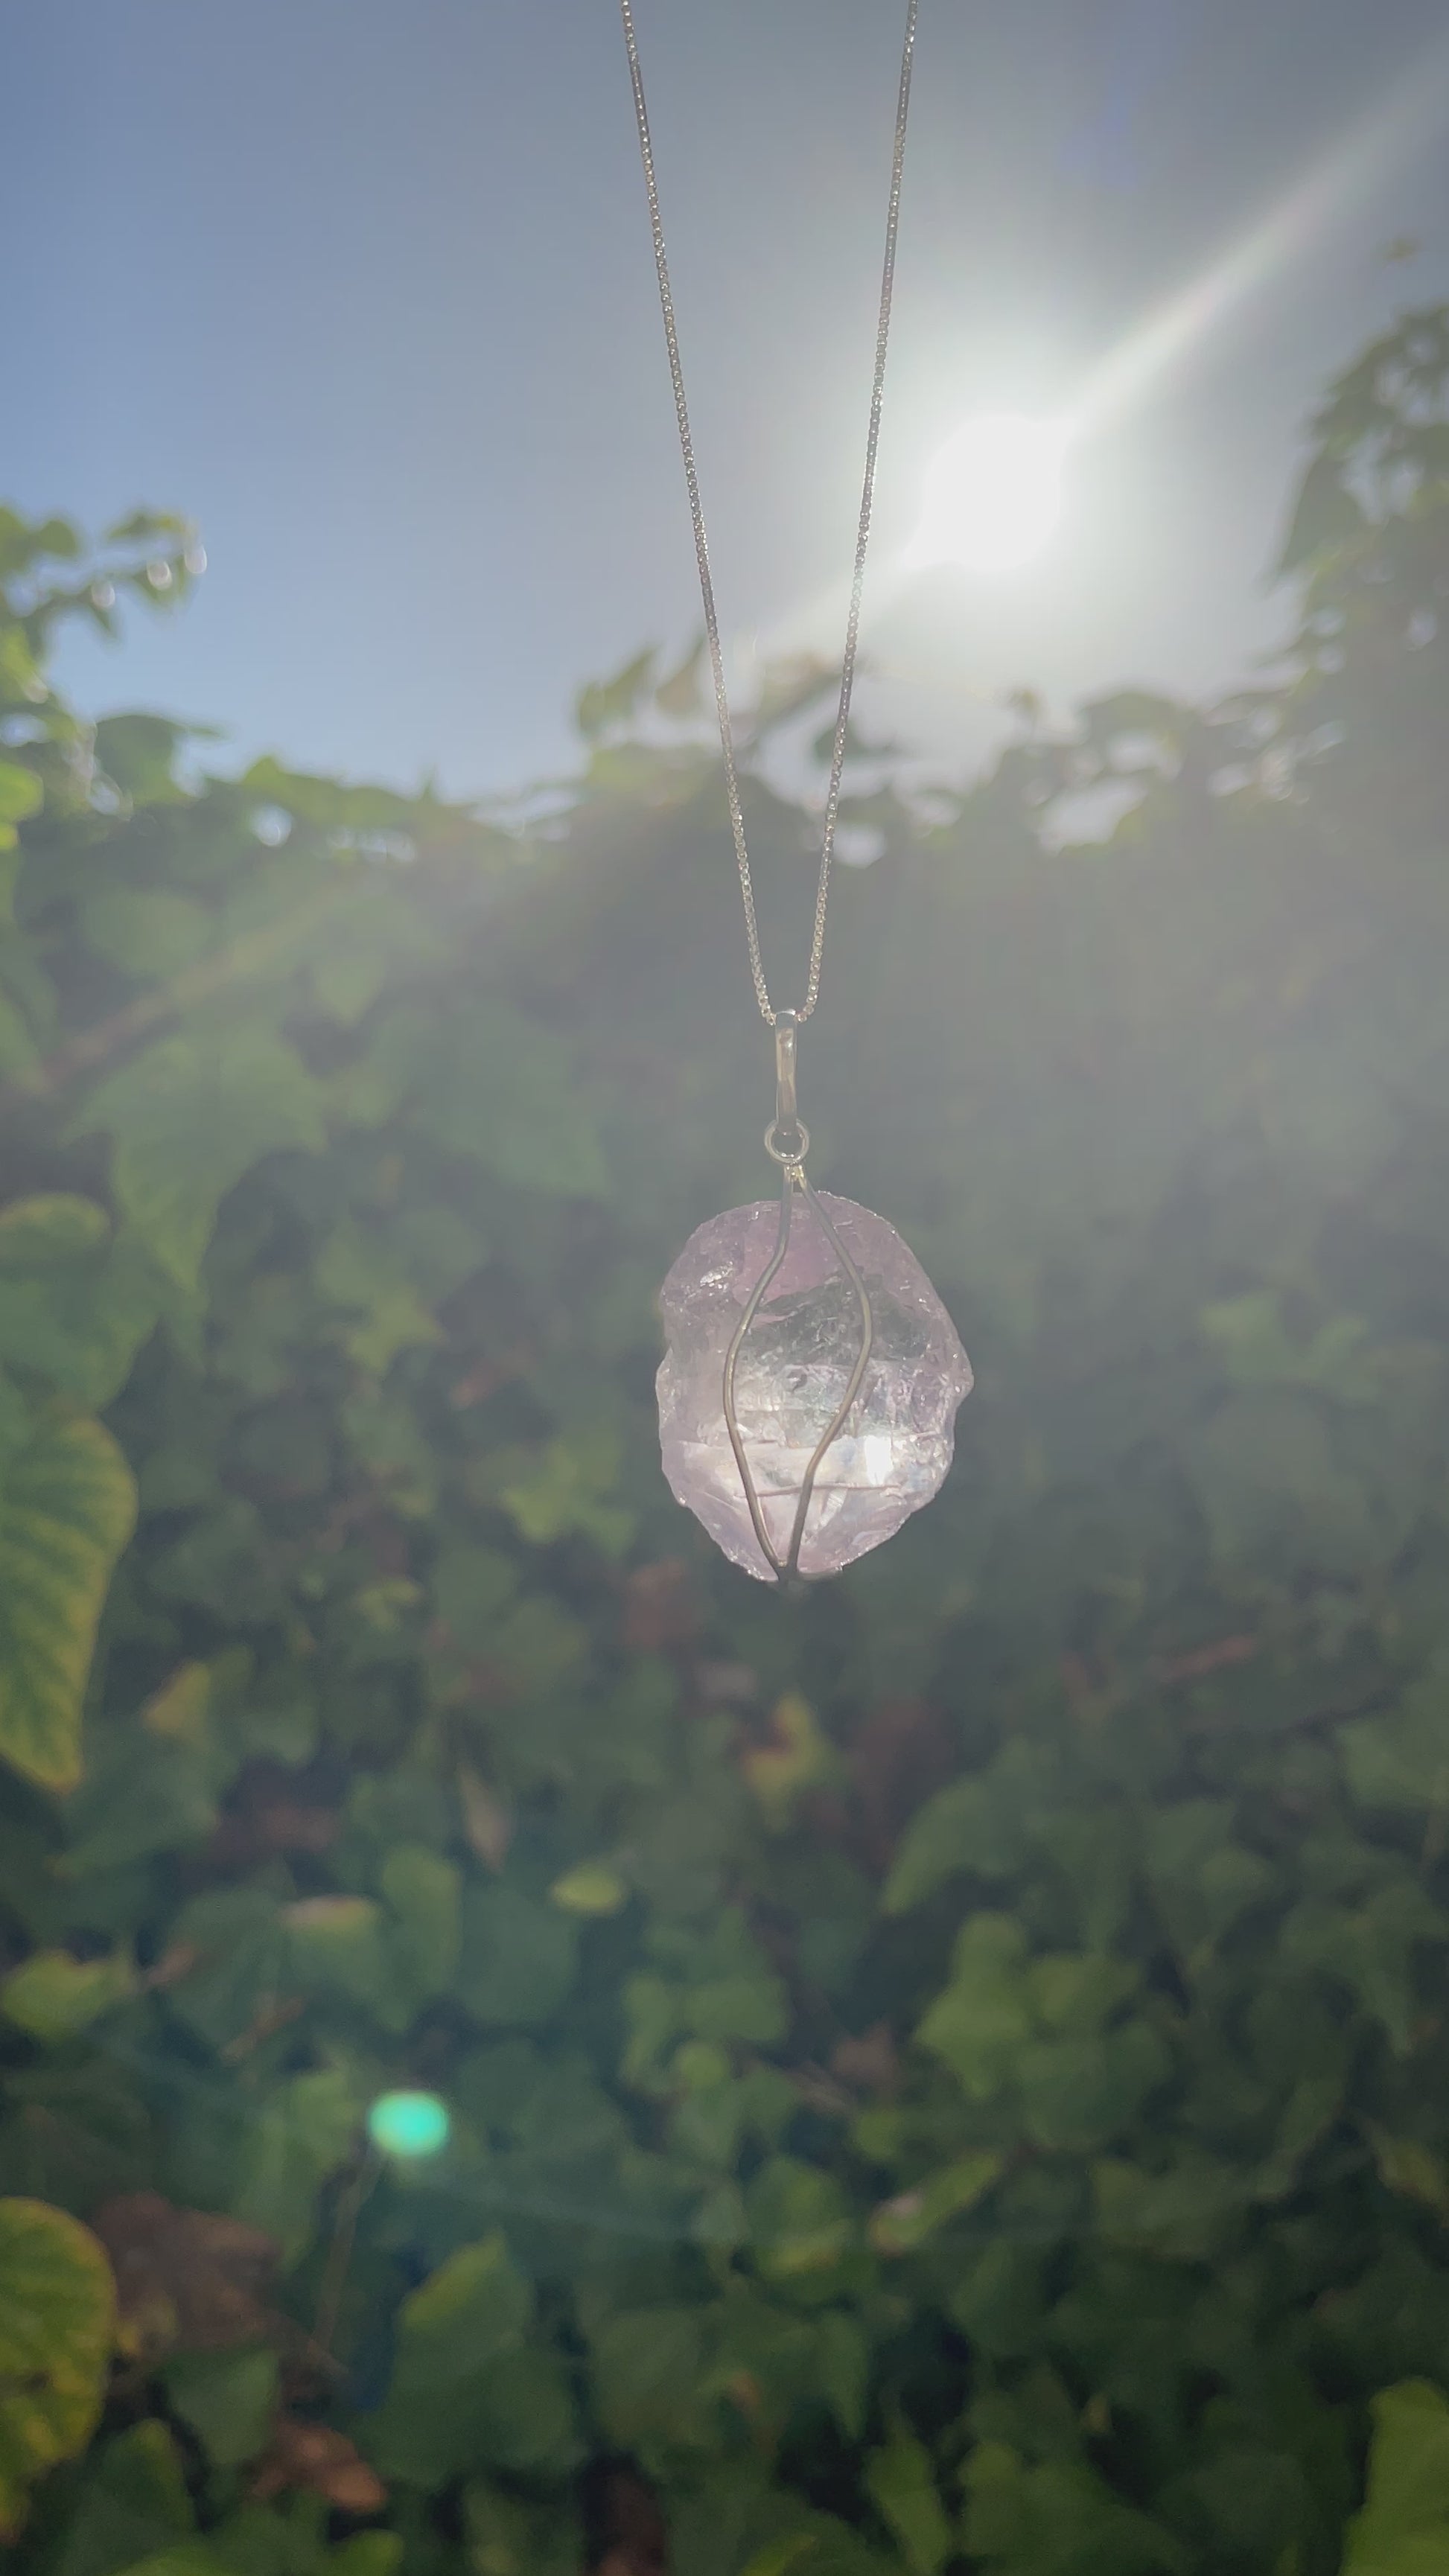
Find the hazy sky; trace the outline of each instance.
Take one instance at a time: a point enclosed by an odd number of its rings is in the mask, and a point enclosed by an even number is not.
[[[698,614],[615,0],[100,0],[4,10],[0,206],[7,256],[0,493],[98,525],[144,498],[197,515],[212,567],[183,620],[135,623],[125,654],[73,646],[64,676],[90,707],[147,702],[226,726],[235,748],[411,783],[432,768],[454,792],[505,790],[568,760],[571,695],[646,641],[687,642]],[[949,768],[969,762],[1003,690],[1034,682],[1060,702],[1127,678],[1199,690],[1227,677],[1275,628],[1263,587],[1303,416],[1322,380],[1402,304],[1449,293],[1449,26],[1434,0],[923,0],[867,646],[880,670],[867,706]],[[839,586],[853,540],[901,0],[636,0],[723,616],[737,653],[836,635]],[[893,575],[931,452],[975,408],[1069,409],[1094,400],[1057,540],[1029,576]],[[1401,234],[1424,246],[1400,265],[1380,255]]]

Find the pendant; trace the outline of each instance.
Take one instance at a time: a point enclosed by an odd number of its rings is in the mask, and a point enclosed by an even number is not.
[[[782,1197],[721,1213],[695,1230],[659,1292],[667,1348],[657,1379],[663,1469],[672,1490],[731,1561],[763,1581],[832,1575],[889,1538],[938,1491],[952,1460],[956,1411],[973,1384],[971,1367],[949,1315],[908,1246],[884,1219],[848,1200],[812,1189],[803,1168],[809,1137],[795,1106],[796,1013],[781,1012],[776,1023],[777,1113],[764,1141],[782,1171]]]

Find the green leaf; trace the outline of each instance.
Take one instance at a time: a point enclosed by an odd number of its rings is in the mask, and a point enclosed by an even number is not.
[[[321,2068],[292,2077],[270,2093],[248,2130],[246,2154],[233,2214],[276,2240],[288,2265],[297,2261],[313,2238],[317,2197],[323,2183],[346,2163],[359,2133],[363,2106],[349,2078],[337,2069]]]
[[[105,1872],[120,1869],[160,1852],[193,1847],[207,1838],[216,1823],[216,1795],[227,1768],[225,1755],[204,1738],[198,1743],[155,1735],[143,1724],[95,1726],[88,1737],[88,1772],[65,1816],[68,1848],[57,1866],[71,1885]]]
[[[1372,2401],[1373,2429],[1365,2507],[1349,2524],[1342,2576],[1438,2576],[1449,2560],[1449,2402],[1440,2390],[1422,2381],[1407,2381],[1385,2390]]]
[[[1386,2188],[1429,2209],[1440,2219],[1449,2223],[1449,2172],[1442,2157],[1418,2141],[1393,2137],[1374,2123],[1367,2126],[1379,2175]]]
[[[1233,1837],[1233,1809],[1229,1801],[1189,1800],[1162,1807],[1149,1820],[1146,1842],[1147,1867],[1157,1901],[1184,1961],[1195,1967],[1205,1963],[1213,1948],[1244,1913],[1271,1894],[1276,1880],[1269,1864]]]
[[[768,2544],[752,2556],[742,2576],[788,2576],[791,2570],[809,2565],[812,2559],[818,2560],[817,2537],[809,2531],[785,2536]]]
[[[619,1556],[629,1547],[637,1517],[615,1499],[621,1468],[621,1443],[611,1431],[591,1428],[558,1437],[537,1451],[509,1450],[487,1461],[486,1479],[496,1492],[498,1502],[530,1545],[546,1546],[574,1531],[592,1540],[606,1555]]]
[[[1251,2194],[1247,2177],[1192,2144],[1166,2172],[1149,2173],[1120,2159],[1102,2159],[1091,2168],[1098,2224],[1107,2244],[1140,2249],[1164,2260],[1204,2261],[1216,2254]]]
[[[609,679],[585,684],[575,703],[575,720],[581,733],[589,739],[628,720],[652,685],[658,658],[657,651],[650,647],[634,657]]]
[[[832,2516],[813,2511],[794,2490],[783,2484],[767,2485],[737,2452],[702,2479],[669,2480],[671,2566],[695,2576],[868,2576],[899,2576],[900,2563],[893,2553],[887,2558]]]
[[[700,2313],[685,2307],[660,2307],[610,2315],[593,2336],[594,2379],[601,2423],[609,2440],[623,2447],[646,2446],[657,2441],[692,2444],[707,2442],[710,2414],[701,2388],[706,2350]]]
[[[605,1862],[598,1861],[579,1864],[556,1880],[550,1890],[551,1902],[565,1911],[587,1917],[607,1917],[619,1912],[628,1900],[628,1886],[615,1869]]]
[[[382,1893],[396,1921],[390,1944],[394,1963],[411,2009],[447,1988],[457,1969],[461,1937],[461,1880],[456,1865],[420,1843],[404,1844],[389,1853],[382,1870]]]
[[[1400,1706],[1379,1716],[1342,1725],[1337,1734],[1351,1794],[1362,1808],[1404,1812],[1442,1812],[1449,1808],[1449,1671],[1439,1662],[1405,1694]]]
[[[1042,2247],[1038,2244],[1016,2242],[998,2235],[970,2260],[949,2293],[949,2313],[983,2354],[1017,2357],[1031,2352],[1040,2343],[1047,2300],[1044,2294]]]
[[[557,1594],[536,1592],[518,1602],[503,1615],[493,1631],[488,1658],[520,1699],[536,1700],[567,1686],[585,1664],[589,1647],[584,1629]]]
[[[1102,2146],[1131,2122],[1151,2093],[1172,2075],[1172,2058],[1164,2042],[1142,2019],[1135,2019],[1105,2034],[1035,2044],[1023,2051],[1017,2066],[1024,2124],[1031,2141],[1048,2151],[1087,2152]]]
[[[126,2074],[93,2051],[77,2064],[58,2058],[6,2077],[6,2114],[0,2125],[0,2190],[43,2199],[82,2217],[111,2195],[141,2188],[154,2168],[155,2140],[147,2108]]]
[[[757,2267],[765,2278],[782,2281],[835,2268],[849,2250],[856,2234],[853,2217],[839,2184],[833,2178],[793,2158],[777,2156],[768,2160],[752,2182],[747,2197],[751,2247]]]
[[[215,1888],[188,1903],[173,1920],[172,1937],[193,1963],[168,1991],[168,2005],[189,2029],[214,2050],[245,2049],[250,2033],[286,1993],[292,1950],[276,1901],[261,1887]]]
[[[0,1214],[0,1360],[22,1377],[39,1376],[89,1410],[109,1404],[122,1387],[139,1346],[154,1327],[160,1310],[159,1276],[134,1240],[110,1246],[110,1220],[93,1201],[70,1194],[52,1193],[14,1202]]]
[[[937,2576],[954,2547],[952,2532],[938,2493],[931,2460],[923,2445],[898,2423],[885,2447],[871,2452],[866,2463],[866,2483],[875,2504],[899,2542],[908,2566],[919,2576]]]
[[[69,2518],[50,2576],[111,2576],[194,2532],[195,2524],[180,2455],[168,2426],[149,2418],[111,2441],[88,2461],[78,2503]]]
[[[357,2534],[342,2543],[329,2555],[327,2576],[403,2576],[406,2543],[401,2536],[388,2532],[372,2531]]]
[[[135,1992],[135,1973],[130,1959],[123,1954],[82,1961],[61,1950],[34,1954],[6,1978],[0,1989],[0,2012],[34,2038],[51,2043],[75,2037],[101,2015]]]
[[[387,2394],[369,2429],[369,2452],[382,2472],[430,2488],[487,2457],[479,2415],[502,2402],[493,2365],[501,2360],[515,2368],[533,2316],[531,2294],[509,2259],[502,2237],[496,2234],[453,2253],[421,2288],[405,2299],[399,2314],[396,2358]]]
[[[1397,2055],[1406,2057],[1413,2045],[1419,2005],[1415,1965],[1420,1946],[1443,1942],[1447,1922],[1415,1879],[1406,1870],[1384,1884],[1361,1906],[1351,1907],[1304,1899],[1288,1916],[1281,1935],[1282,1955],[1293,1966],[1315,1968],[1348,1988],[1368,2016],[1381,2023]]]
[[[999,1857],[1000,1843],[993,1830],[993,1801],[984,1782],[963,1777],[929,1800],[912,1818],[902,1838],[882,1892],[881,1905],[886,1914],[902,1914],[921,1902],[954,1874],[977,1867],[984,1854],[990,1861]]]
[[[136,806],[182,802],[185,792],[175,777],[175,756],[188,734],[202,731],[149,712],[131,711],[100,720],[95,729],[95,749],[98,768]],[[174,589],[161,595],[175,597]],[[138,586],[146,592],[144,579]]]
[[[583,2561],[583,2544],[576,2520],[566,2506],[529,2504],[504,2494],[491,2485],[473,2481],[464,2492],[464,2508],[470,2576],[575,2576]]]
[[[602,1197],[608,1186],[589,1091],[575,1071],[572,1048],[560,1034],[493,997],[487,1007],[429,1022],[409,1013],[394,1013],[379,1031],[368,1060],[382,1100],[408,1104],[415,1122],[447,1151],[470,1158],[513,1188],[555,1196]]]
[[[770,1829],[784,1831],[802,1793],[837,1778],[839,1770],[837,1755],[810,1702],[799,1692],[786,1692],[770,1712],[770,1741],[751,1746],[741,1754],[741,1772]]]
[[[963,2527],[964,2547],[993,2576],[1187,2576],[1188,2559],[1175,2539],[1143,2515],[1118,2501],[1100,2478],[1088,2469],[1053,2463],[1030,2467],[1006,2444],[985,2441],[972,2452],[966,2466],[967,2507]]]
[[[1007,2081],[1035,2023],[1023,1970],[1026,1952],[1025,1938],[1016,1924],[999,1913],[972,1916],[957,1940],[950,1983],[925,2014],[917,2032],[921,2043],[946,2062],[971,2099],[986,2100]]]
[[[113,1184],[120,1204],[156,1259],[184,1289],[194,1289],[221,1199],[263,1155],[285,1148],[317,1152],[325,1142],[321,1092],[294,1049],[263,1024],[222,1027],[211,1037],[178,1033],[145,1051],[95,1090],[73,1123],[73,1134],[108,1133],[113,1141]]]
[[[461,1955],[456,1988],[465,2006],[482,2022],[505,2028],[521,2028],[551,2019],[573,1983],[577,1954],[577,1926],[549,1905],[538,1903],[510,1885],[500,1882],[485,1886],[469,1885],[463,1899]]]
[[[21,1087],[31,1087],[40,1070],[40,1055],[25,1016],[4,993],[0,991],[0,1077]],[[0,883],[0,918],[3,918],[5,889]]]
[[[532,2346],[480,2364],[474,2381],[471,2458],[512,2473],[557,2478],[567,2474],[580,2458],[568,2374],[556,2354]]]
[[[234,2467],[259,2455],[265,2449],[278,2402],[279,2372],[276,2354],[267,2350],[176,2355],[165,2364],[162,2374],[168,2405],[195,2434],[217,2468]]]
[[[509,1558],[492,1549],[450,1543],[444,1546],[433,1574],[433,1593],[438,1615],[465,1656],[486,1657],[493,1642],[500,1613],[518,1591],[518,1568]]]
[[[166,1293],[161,1277],[133,1238],[98,1258],[70,1260],[58,1257],[45,1269],[37,1262],[0,1272],[0,1356],[13,1370],[45,1378],[51,1387],[91,1410],[109,1405],[125,1384],[138,1350],[156,1325]]]
[[[1365,512],[1344,478],[1343,462],[1337,455],[1321,454],[1313,458],[1303,475],[1276,569],[1280,577],[1296,572],[1341,548],[1361,534],[1367,524]]]
[[[336,1227],[319,1251],[314,1274],[321,1296],[358,1319],[342,1330],[343,1344],[358,1366],[373,1377],[382,1377],[400,1350],[433,1346],[443,1339],[441,1328],[418,1294],[395,1244],[365,1232],[349,1218]]]
[[[42,2203],[24,2199],[0,2199],[0,2537],[14,2538],[24,2517],[28,2487],[46,2470],[84,2448],[99,2414],[114,2337],[114,2292],[109,2265],[97,2240],[74,2219]]]
[[[196,959],[216,935],[218,925],[214,913],[193,898],[166,888],[138,891],[106,891],[92,898],[82,907],[82,927],[87,946],[132,976],[149,980],[175,976]]]
[[[111,1227],[104,1210],[91,1200],[70,1193],[52,1192],[10,1202],[0,1213],[0,1272],[47,1270],[81,1260],[101,1249],[110,1239]]]
[[[1195,1481],[1210,1526],[1216,1559],[1227,1568],[1253,1563],[1288,1570],[1302,1568],[1320,1580],[1338,1578],[1376,1559],[1375,1530],[1370,1497],[1339,1462],[1325,1408],[1310,1394],[1271,1388],[1234,1395],[1214,1414],[1197,1443],[1194,1456]]]
[[[121,2576],[229,2576],[228,2562],[199,2540],[146,2557],[121,2571]]]
[[[264,1524],[256,1506],[232,1493],[196,1515],[178,1540],[151,1557],[151,1584],[163,1600],[205,1608],[224,1620],[260,1622],[278,1609],[277,1591],[269,1563]]]
[[[13,847],[16,837],[16,825],[37,811],[43,802],[44,792],[42,780],[35,772],[16,763],[0,759],[0,849]]]
[[[877,2251],[890,2255],[906,2254],[923,2244],[946,2221],[976,2204],[1000,2177],[1006,2159],[996,2151],[983,2151],[963,2157],[933,2172],[905,2192],[879,2206],[873,2214],[869,2230],[870,2241]]]
[[[375,2010],[386,2024],[405,2025],[407,2010],[396,1990],[388,1947],[386,1918],[380,1905],[370,1898],[345,1893],[304,1898],[283,1908],[280,1918],[290,1949],[287,1983],[293,1991],[326,2001],[342,1998]]]
[[[864,2425],[873,2351],[867,2330],[858,2316],[841,2308],[829,2308],[817,2318],[814,2329],[815,2354],[813,2375],[848,2441],[858,2441]]]
[[[1344,1313],[1325,1320],[1309,1340],[1293,1339],[1285,1325],[1283,1299],[1269,1290],[1255,1290],[1203,1308],[1201,1322],[1205,1337],[1216,1347],[1230,1382],[1243,1388],[1302,1385],[1344,1402],[1373,1401],[1379,1387],[1366,1325],[1358,1318]]]
[[[55,1790],[70,1789],[80,1778],[81,1709],[100,1612],[115,1561],[132,1534],[136,1497],[129,1469],[114,1441],[97,1421],[54,1417],[43,1422],[28,1445],[5,1461],[0,1489],[0,1754],[32,1781]]]

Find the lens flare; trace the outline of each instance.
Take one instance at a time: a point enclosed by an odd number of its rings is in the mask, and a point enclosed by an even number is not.
[[[1407,170],[1427,143],[1439,139],[1449,110],[1449,40],[1441,31],[1362,117],[1335,139],[1254,224],[1108,352],[1082,388],[1074,410],[1074,434],[1095,436],[1140,403],[1152,385],[1253,299],[1265,293],[1307,252],[1323,249],[1352,210],[1368,205],[1388,172]]]
[[[448,2109],[440,2099],[426,2092],[398,2091],[379,2096],[367,2114],[367,2131],[374,2146],[383,2154],[400,2159],[422,2159],[437,2153],[447,2142],[451,2125]]]

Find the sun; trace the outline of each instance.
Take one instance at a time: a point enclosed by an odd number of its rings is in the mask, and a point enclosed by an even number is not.
[[[940,450],[926,471],[920,522],[906,553],[907,564],[922,567],[952,563],[974,571],[994,573],[1015,570],[1040,555],[1059,517],[1065,436],[1060,424],[1013,413],[997,413],[969,419]]]

